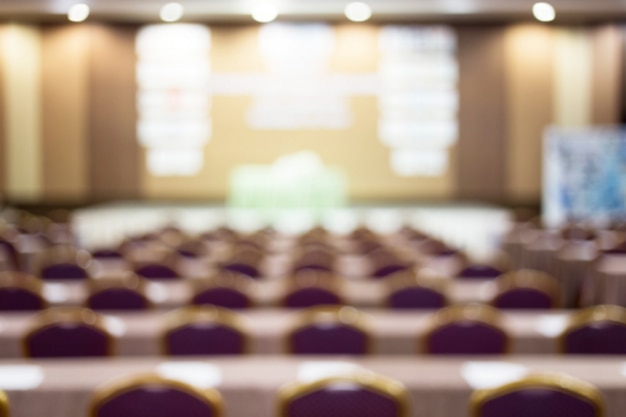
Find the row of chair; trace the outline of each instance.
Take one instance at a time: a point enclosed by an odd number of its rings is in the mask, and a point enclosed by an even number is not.
[[[280,252],[273,247],[276,239],[282,238],[274,231],[264,230],[248,235],[243,235],[225,227],[192,237],[175,227],[170,226],[150,233],[128,237],[117,246],[95,249],[88,254],[84,249],[72,246],[77,238],[35,238],[43,235],[39,233],[29,234],[30,240],[36,239],[41,252],[35,266],[29,264],[28,272],[35,273],[45,279],[84,278],[90,274],[86,267],[91,258],[98,260],[125,260],[137,274],[150,278],[175,278],[185,274],[179,270],[178,264],[180,259],[210,259],[224,270],[241,273],[254,278],[260,278],[262,274],[261,264],[266,256]],[[368,275],[378,278],[383,278],[397,271],[409,269],[418,265],[420,256],[450,257],[456,256],[465,261],[465,257],[461,252],[446,245],[440,241],[413,229],[406,228],[397,233],[410,241],[410,245],[390,244],[388,240],[366,228],[359,228],[346,236],[336,237],[319,226],[292,240],[293,244],[287,248],[292,258],[289,273],[296,274],[303,270],[315,270],[334,271],[336,260],[340,255],[358,255],[366,258],[370,265]],[[4,231],[0,223],[0,250],[4,249],[10,259],[20,260],[15,234],[22,229],[16,227],[13,234]],[[506,261],[495,265],[479,265],[479,273],[496,275],[506,270]],[[216,244],[227,247],[217,260],[214,251]],[[469,277],[476,273],[476,267],[460,274]],[[71,224],[63,224],[65,234],[71,233]]]
[[[494,307],[505,309],[551,309],[559,306],[559,289],[555,279],[540,271],[518,270],[503,275],[494,282],[497,290],[491,302]],[[385,281],[387,293],[383,298],[387,307],[393,309],[436,309],[450,304],[446,295],[446,280],[429,274],[426,270],[416,275],[411,271],[399,271]],[[147,280],[129,272],[118,277],[87,280],[86,284],[89,294],[84,302],[86,307],[96,310],[142,310],[150,308],[152,304],[149,294]],[[249,281],[237,274],[219,274],[206,280],[196,279],[189,283],[194,291],[187,304],[198,305],[210,304],[221,307],[239,309],[253,306],[254,285]],[[304,275],[290,282],[280,297],[279,305],[288,308],[305,308],[317,305],[346,305],[341,280],[330,274],[317,272]],[[39,310],[47,307],[48,303],[44,294],[44,282],[33,276],[18,272],[0,272],[0,311]]]
[[[356,417],[410,417],[412,411],[407,388],[401,382],[364,370],[346,374],[329,377],[308,382],[295,382],[282,387],[277,394],[276,416],[281,417],[306,417],[329,416]],[[91,417],[224,417],[229,408],[219,390],[212,388],[198,388],[186,382],[161,376],[157,374],[143,374],[110,383],[96,390],[92,396],[85,414]],[[500,417],[504,415],[511,417],[550,417],[557,416],[580,417],[603,417],[605,408],[603,396],[595,386],[566,374],[534,374],[513,382],[493,388],[474,391],[470,398],[469,405],[471,417]],[[0,417],[8,417],[10,406],[6,396],[0,391]]]
[[[510,352],[510,338],[502,323],[502,318],[497,310],[484,305],[468,305],[444,308],[432,314],[425,332],[415,339],[416,352],[431,354],[473,355],[478,354],[504,354]],[[115,354],[116,340],[103,317],[89,309],[50,309],[33,318],[32,324],[23,337],[23,354],[27,357],[61,357],[106,356]],[[233,311],[212,307],[189,307],[174,311],[166,316],[160,341],[162,353],[166,355],[234,355],[248,352],[249,334],[244,319]],[[367,315],[351,307],[326,306],[303,310],[294,316],[293,326],[284,336],[286,352],[293,354],[361,355],[371,353],[371,332]],[[626,310],[613,306],[599,306],[576,314],[557,340],[559,351],[571,354],[626,354]]]

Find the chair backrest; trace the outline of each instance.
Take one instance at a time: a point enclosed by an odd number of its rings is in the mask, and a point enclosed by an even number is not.
[[[558,283],[555,278],[541,271],[526,269],[521,269],[506,273],[497,279],[497,293],[490,304],[500,309],[550,309],[557,306],[560,292]]]
[[[242,317],[228,310],[213,306],[190,306],[174,311],[168,318],[162,338],[162,349],[164,354],[169,355],[223,355],[244,354],[248,349],[248,339]]]
[[[138,275],[144,278],[151,280],[158,280],[165,279],[163,280],[175,279],[179,278],[179,275],[174,268],[166,263],[153,262],[149,262],[135,267],[134,272]]]
[[[77,357],[108,356],[113,354],[114,339],[107,329],[103,318],[92,310],[81,308],[56,308],[43,311],[33,318],[31,327],[23,338],[23,346],[24,356],[40,358],[51,357]]]
[[[360,372],[313,381],[288,385],[279,392],[279,417],[306,417],[329,416],[354,417],[408,417],[408,395],[404,386],[399,382],[368,372]]]
[[[501,275],[503,271],[495,267],[490,265],[480,264],[472,264],[465,267],[458,273],[458,277],[466,279],[485,278],[496,278]]]
[[[145,310],[151,306],[150,301],[146,294],[145,282],[138,275],[130,274],[124,277],[115,279],[107,278],[94,279],[89,282],[90,290],[89,295],[86,301],[86,307],[95,310]]]
[[[492,307],[481,305],[467,305],[465,306],[451,306],[440,310],[431,317],[431,322],[422,337],[423,352],[431,354],[460,355],[504,354],[509,351],[509,338],[506,332],[502,329],[500,313]]]
[[[41,310],[47,307],[48,303],[43,294],[43,285],[39,279],[31,275],[15,271],[0,272],[0,311],[18,311]]]
[[[18,252],[15,246],[12,242],[7,239],[0,237],[0,251],[4,251],[8,259],[11,263],[12,269],[18,270],[20,266],[20,257]]]
[[[249,308],[252,304],[249,296],[244,292],[236,288],[221,286],[209,286],[195,292],[191,300],[191,304],[196,305],[212,305],[224,308],[235,309],[242,309]]]
[[[309,286],[307,287],[295,288],[288,292],[283,299],[282,304],[284,307],[291,308],[306,308],[324,305],[339,305],[343,304],[342,298],[333,289],[315,286]]]
[[[91,256],[95,259],[119,259],[123,258],[122,252],[117,249],[113,248],[100,248],[95,250],[91,251]]]
[[[326,355],[339,354],[362,355],[370,352],[370,334],[367,319],[362,313],[351,307],[321,306],[304,310],[298,313],[293,326],[286,336],[288,352],[294,354],[317,354]]]
[[[443,287],[440,284],[441,280],[431,279],[420,274],[417,276],[409,271],[396,273],[385,280],[388,290],[386,298],[386,307],[393,309],[439,309],[445,307],[448,303]]]
[[[371,276],[378,279],[386,278],[393,274],[403,271],[408,271],[410,268],[410,264],[401,259],[398,255],[385,248],[378,248],[371,251],[367,256],[368,259],[371,265]]]
[[[222,417],[224,407],[222,398],[217,390],[204,388],[200,389],[181,381],[165,378],[155,374],[137,376],[99,388],[93,395],[89,407],[89,417],[139,417],[143,416],[158,417]]]
[[[221,270],[227,272],[231,272],[245,275],[252,278],[258,278],[261,276],[260,265],[264,256],[262,252],[251,248],[238,249],[226,262],[221,265]]]
[[[626,354],[626,309],[618,306],[603,305],[586,309],[572,316],[568,325],[559,338],[559,347],[561,352],[571,354],[605,354],[622,355]]]
[[[517,381],[496,388],[481,390],[474,392],[471,398],[471,417],[552,417],[556,416],[579,417],[602,417],[604,413],[604,402],[600,393],[594,386],[584,381],[562,374],[539,374],[529,376]]]
[[[417,285],[409,286],[403,288],[397,289],[390,293],[387,298],[387,306],[392,309],[437,309],[445,307],[447,304],[447,299],[443,293],[433,288],[416,284]]]
[[[296,259],[293,264],[292,271],[295,273],[305,270],[315,270],[331,272],[334,270],[335,257],[333,253],[325,249],[319,248],[304,248],[302,252]]]
[[[0,417],[9,417],[9,403],[8,399],[6,395],[3,391],[0,391]]]
[[[91,256],[87,251],[67,245],[57,245],[49,248],[42,254],[39,269],[39,276],[44,280],[55,280],[59,279],[66,280],[78,280],[87,279],[89,275],[87,268],[91,260]]]

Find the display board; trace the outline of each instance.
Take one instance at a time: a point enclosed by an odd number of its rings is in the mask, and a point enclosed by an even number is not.
[[[386,160],[383,173],[396,178],[445,178],[449,167],[448,151],[457,139],[458,75],[455,32],[446,26],[395,25],[369,26],[360,33],[361,38],[345,36],[348,30],[324,23],[281,23],[262,25],[246,33],[246,43],[238,41],[244,31],[226,36],[224,29],[192,24],[149,25],[139,30],[136,41],[137,58],[138,110],[137,138],[145,151],[145,165],[149,177],[166,179],[204,177],[211,151],[219,152],[220,135],[228,135],[232,141],[253,141],[261,137],[269,149],[278,149],[271,159],[264,161],[267,167],[282,157],[305,151],[313,152],[331,170],[344,171],[339,177],[350,182],[358,173],[352,170],[349,161],[328,160],[325,155],[335,146],[339,155],[354,152],[355,156],[366,147],[348,149],[348,140],[376,123],[367,133],[378,140],[381,153],[377,158]],[[317,134],[323,150],[304,142],[301,146],[285,147],[280,145],[279,135],[292,134],[294,143],[302,132]],[[243,165],[258,164],[254,157],[248,158],[242,147],[240,161],[229,169],[232,175]],[[343,68],[337,65],[348,47],[359,54]],[[220,104],[247,98],[224,119],[225,108]],[[375,105],[365,116],[358,100],[365,100]],[[218,119],[230,123],[219,129],[214,128]],[[253,63],[244,70],[239,67],[243,61]],[[237,54],[235,65],[226,65]],[[335,144],[326,139],[331,131]]]
[[[545,130],[544,139],[544,160],[543,219],[546,226],[557,227],[569,221],[586,221],[602,227],[610,222],[626,220],[626,130],[620,127],[563,128],[552,127]]]

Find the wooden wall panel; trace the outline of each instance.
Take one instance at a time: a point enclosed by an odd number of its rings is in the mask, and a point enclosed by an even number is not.
[[[558,126],[576,127],[587,126],[591,123],[592,87],[592,46],[589,31],[583,27],[557,28],[552,31],[553,37],[553,123]]]
[[[6,120],[5,115],[6,113],[5,98],[6,91],[5,90],[4,62],[6,58],[4,52],[4,46],[6,30],[6,26],[0,24],[0,204],[1,206],[5,198],[5,182],[6,152],[5,148],[6,132]]]
[[[458,27],[458,54],[460,78],[459,83],[460,106],[459,113],[459,139],[457,147],[456,184],[458,198],[465,199],[482,199],[490,201],[501,201],[505,199],[506,176],[506,113],[504,43],[504,27]]]
[[[41,33],[39,27],[34,25],[8,24],[5,29],[3,73],[5,110],[5,167],[5,187],[6,195],[11,201],[21,203],[32,203],[40,200],[42,191],[41,159],[42,155],[41,136]]]
[[[136,94],[134,41],[137,28],[133,26],[93,25],[90,28],[90,50],[88,120],[88,133],[89,137],[88,156],[89,185],[91,198],[98,200],[112,198],[120,199],[129,198],[136,198],[140,196],[139,183],[140,158],[135,126],[137,117],[135,100]]]
[[[508,27],[505,36],[505,62],[506,80],[507,146],[506,159],[508,199],[513,203],[536,203],[540,202],[542,183],[542,140],[544,128],[553,122],[553,93],[554,51],[552,30],[548,26],[536,24],[524,24]]]
[[[621,104],[621,97],[624,88],[623,77],[624,42],[622,33],[623,29],[614,25],[607,25],[592,29],[591,33],[593,45],[592,68],[592,84],[593,88],[592,103],[592,124],[620,124]]]
[[[43,31],[42,53],[43,151],[43,171],[44,199],[55,202],[80,202],[87,197],[87,124],[88,118],[87,107],[88,59],[89,55],[88,26],[80,25],[46,26]]]

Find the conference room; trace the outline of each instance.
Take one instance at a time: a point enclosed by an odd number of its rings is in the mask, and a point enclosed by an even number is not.
[[[626,407],[626,178],[625,92],[626,5],[620,0],[534,2],[529,0],[182,0],[0,0],[0,417],[460,417],[527,416],[618,417]]]

